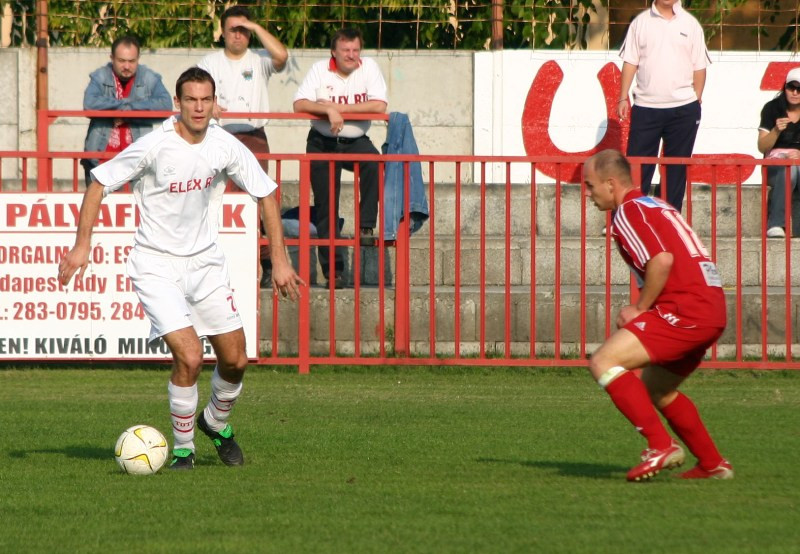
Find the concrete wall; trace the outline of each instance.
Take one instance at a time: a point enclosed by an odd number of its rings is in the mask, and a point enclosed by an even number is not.
[[[472,155],[473,104],[472,100],[473,54],[466,52],[365,51],[365,55],[378,59],[389,89],[389,110],[409,113],[420,151],[427,154]],[[35,95],[36,49],[1,49],[0,54],[0,77],[7,85],[0,93],[4,108],[0,114],[0,149],[35,149]],[[91,71],[108,61],[109,49],[83,48],[51,48],[49,52],[49,103],[51,109],[73,110],[82,109],[82,98]],[[269,89],[272,111],[292,111],[292,97],[311,65],[329,55],[328,50],[294,50],[285,70],[270,80]],[[197,49],[142,50],[140,62],[160,73],[168,90],[173,92],[178,75],[213,50]],[[277,120],[269,124],[268,133],[272,153],[304,153],[308,122]],[[82,151],[88,121],[82,118],[62,118],[52,125],[50,132],[51,151]],[[385,138],[385,123],[373,124],[370,136],[379,148]],[[68,178],[71,174],[71,163],[55,163],[55,178]],[[281,176],[285,179],[296,179],[291,167]]]
[[[35,109],[36,87],[36,49],[0,49],[0,80],[4,85],[0,91],[0,150],[33,150],[36,146],[36,114]],[[19,170],[18,160],[5,158],[2,162],[2,176],[13,177]]]

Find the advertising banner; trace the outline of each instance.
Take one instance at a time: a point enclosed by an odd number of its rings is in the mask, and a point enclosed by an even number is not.
[[[127,256],[133,246],[133,235],[137,224],[138,212],[132,194],[117,192],[104,198],[93,233],[90,264],[82,278],[75,276],[68,286],[62,286],[57,279],[59,261],[73,246],[82,196],[74,193],[3,193],[0,198],[0,360],[121,360],[170,359],[169,349],[161,340],[148,344],[150,324],[140,305],[126,273]],[[257,205],[247,194],[225,194],[219,220],[219,243],[226,253],[236,304],[243,321],[249,359],[257,357],[256,297],[257,293]],[[205,356],[213,356],[210,344],[204,340]]]
[[[624,151],[627,147],[629,120],[621,122],[616,113],[620,90],[621,62],[617,51],[504,51],[475,54],[474,89],[474,151],[477,156],[588,156],[607,147]],[[726,157],[752,160],[762,158],[756,147],[761,108],[783,87],[788,70],[800,66],[800,60],[790,53],[711,52],[702,104],[702,116],[694,150],[695,157]],[[555,164],[542,164],[537,167],[537,182],[553,182],[560,173],[561,182],[579,182],[579,165],[556,168]],[[531,183],[530,164],[513,164],[511,179],[514,183]],[[708,183],[712,178],[711,166],[690,168],[689,179],[696,183]],[[506,182],[505,165],[493,164],[487,170],[487,181],[497,183]],[[744,173],[744,183],[760,183],[761,173],[751,165]],[[719,182],[735,182],[739,175],[733,168],[726,174],[713,176]]]

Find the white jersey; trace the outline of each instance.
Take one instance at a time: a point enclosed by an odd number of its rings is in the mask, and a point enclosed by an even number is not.
[[[276,70],[272,59],[266,50],[253,51],[248,49],[240,59],[234,60],[227,57],[223,50],[207,55],[198,63],[199,67],[209,72],[215,80],[217,101],[219,106],[230,112],[269,112],[268,87],[269,78]],[[268,121],[263,119],[235,119],[223,118],[220,123],[228,131],[233,133],[250,131],[264,127]]]
[[[312,66],[294,97],[293,101],[304,99],[317,102],[317,90],[323,88],[327,90],[326,97],[332,102],[340,104],[354,104],[374,100],[387,101],[387,88],[383,76],[377,63],[372,58],[361,58],[361,66],[344,78],[337,73],[335,60],[332,56],[330,59],[317,62]],[[368,120],[361,121],[345,120],[344,126],[338,136],[346,138],[357,138],[366,134],[371,124]],[[311,120],[312,127],[321,134],[331,137],[330,126],[328,120]]]
[[[266,197],[277,189],[277,184],[265,173],[252,153],[233,136],[214,123],[210,125],[202,142],[194,145],[187,142],[174,130],[177,117],[173,116],[164,122],[151,133],[139,139],[112,159],[92,170],[92,178],[105,186],[104,195],[131,182],[139,211],[140,221],[135,234],[135,244],[154,251],[175,256],[190,256],[198,254],[213,245],[217,241],[219,212],[226,183],[229,178],[255,199]]]

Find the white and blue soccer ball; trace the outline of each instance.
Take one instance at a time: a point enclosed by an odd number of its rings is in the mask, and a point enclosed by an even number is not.
[[[124,431],[117,440],[115,448],[115,459],[122,470],[127,474],[147,475],[156,473],[163,467],[169,454],[168,444],[163,434],[155,428],[145,425],[135,425]]]

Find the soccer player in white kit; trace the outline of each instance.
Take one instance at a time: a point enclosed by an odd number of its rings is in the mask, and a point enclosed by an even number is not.
[[[247,360],[242,323],[233,299],[225,257],[216,243],[218,214],[226,182],[229,178],[259,202],[272,250],[274,292],[296,300],[304,283],[295,272],[285,254],[280,214],[273,192],[278,186],[267,176],[252,153],[234,137],[210,121],[215,102],[215,82],[207,72],[194,66],[183,73],[177,81],[175,104],[181,115],[165,121],[161,126],[91,172],[93,179],[83,198],[75,244],[59,265],[59,281],[66,286],[77,271],[81,277],[88,266],[92,230],[104,195],[131,182],[141,218],[127,265],[127,271],[151,324],[150,341],[162,336],[173,354],[173,366],[168,391],[174,440],[172,469],[193,469],[195,460],[194,431],[198,401],[197,380],[203,364],[203,350],[199,336],[207,336],[218,361],[211,382],[212,393],[209,402],[197,418],[197,427],[212,439],[221,460],[230,466],[243,465],[244,459],[227,418],[241,391]]]

